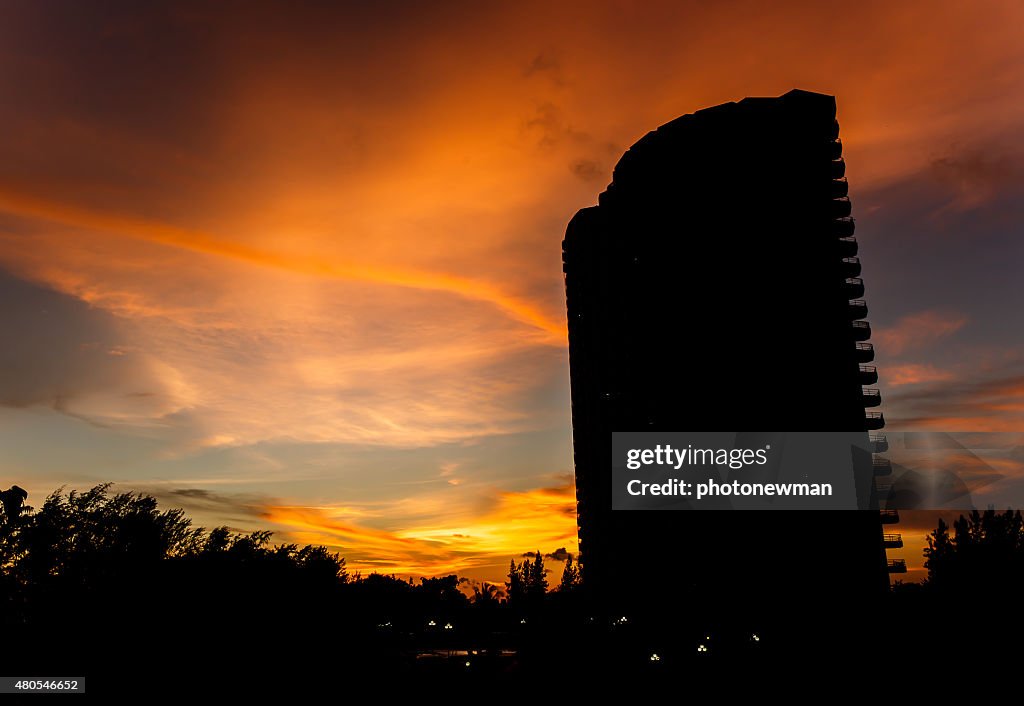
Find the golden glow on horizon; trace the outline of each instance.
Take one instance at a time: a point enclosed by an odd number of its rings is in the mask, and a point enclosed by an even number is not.
[[[340,550],[345,556],[349,570],[402,575],[427,576],[451,572],[473,576],[475,569],[492,564],[496,557],[517,557],[530,547],[547,552],[565,546],[571,553],[576,554],[575,491],[570,485],[517,492],[498,492],[487,510],[477,515],[459,512],[457,508],[438,525],[436,519],[419,527],[416,523],[392,532],[371,529],[350,521],[337,519],[346,515],[346,511],[306,507],[266,506],[258,511],[263,519],[282,528],[288,536],[305,543],[323,544]]]

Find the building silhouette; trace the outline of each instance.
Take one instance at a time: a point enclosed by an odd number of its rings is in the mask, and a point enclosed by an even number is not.
[[[732,616],[763,613],[763,606],[830,605],[855,615],[888,586],[888,573],[901,567],[887,564],[884,545],[897,546],[899,536],[883,533],[883,524],[899,520],[895,513],[874,511],[671,512],[611,510],[611,432],[616,431],[717,431],[731,428],[863,432],[876,451],[885,451],[878,391],[868,387],[877,381],[865,301],[833,96],[795,90],[777,98],[748,98],[683,116],[644,136],[622,156],[597,206],[580,210],[569,224],[563,246],[568,316],[574,446],[583,579],[589,593],[608,610],[679,614],[651,598],[645,574],[662,583],[674,600],[719,606],[728,600]],[[875,507],[887,463],[866,454],[868,507]]]

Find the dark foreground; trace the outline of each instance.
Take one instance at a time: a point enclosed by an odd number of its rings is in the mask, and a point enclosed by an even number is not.
[[[89,695],[171,696],[299,694],[455,690],[497,687],[562,680],[588,690],[677,683],[721,693],[805,689],[822,677],[856,685],[866,678],[877,684],[913,682],[913,674],[950,659],[961,671],[1018,662],[1022,656],[1020,611],[1004,603],[955,606],[920,593],[889,596],[867,614],[820,610],[788,615],[766,611],[757,625],[741,625],[710,613],[681,622],[672,616],[670,595],[661,620],[627,616],[608,617],[587,616],[568,605],[551,605],[523,617],[500,604],[486,622],[468,612],[413,621],[378,606],[317,615],[301,604],[283,605],[227,597],[208,605],[147,603],[143,597],[102,613],[56,612],[43,623],[7,636],[3,656],[6,674],[22,676],[85,676]]]

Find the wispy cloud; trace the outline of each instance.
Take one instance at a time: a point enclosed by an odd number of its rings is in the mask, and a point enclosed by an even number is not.
[[[886,355],[898,356],[909,351],[926,347],[941,339],[951,336],[962,328],[967,322],[967,317],[959,313],[935,311],[923,311],[903,317],[892,326],[874,332],[874,338],[880,350],[884,351]]]
[[[988,152],[976,150],[938,158],[931,163],[931,172],[935,179],[948,188],[951,194],[949,201],[941,210],[967,211],[987,205],[1007,194],[1016,194],[1024,185],[1024,169],[1018,156],[1006,153],[1006,146],[991,147]]]
[[[890,426],[897,430],[928,429],[947,431],[1016,432],[1024,430],[1024,377],[1019,372],[1003,376],[981,376],[966,380],[961,379],[940,384],[927,384],[913,387],[887,395],[887,408],[891,409]]]
[[[930,364],[923,363],[917,364],[910,363],[906,364],[885,365],[883,373],[885,384],[890,387],[896,387],[949,380],[953,378],[953,374]]]
[[[348,262],[255,247],[243,241],[233,241],[204,232],[170,224],[115,214],[94,212],[67,204],[48,202],[35,197],[0,191],[0,211],[24,217],[37,218],[79,228],[107,232],[160,244],[178,247],[200,253],[235,259],[256,265],[284,270],[298,274],[452,293],[469,299],[488,302],[515,319],[538,329],[550,337],[538,340],[564,346],[564,323],[550,318],[531,303],[506,294],[492,283],[452,274],[401,269],[371,262]]]

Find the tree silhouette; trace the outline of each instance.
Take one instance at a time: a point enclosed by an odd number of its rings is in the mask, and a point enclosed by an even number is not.
[[[518,566],[513,558],[510,563],[510,567],[508,575],[508,581],[506,584],[506,592],[510,603],[518,605],[524,602],[526,595],[527,581],[524,570],[526,563]]]
[[[558,589],[560,592],[567,593],[577,588],[580,584],[580,576],[579,567],[574,562],[571,553],[567,558]]]
[[[542,553],[538,550],[531,555],[527,554],[523,562],[517,565],[514,559],[510,562],[510,568],[506,585],[508,598],[513,605],[520,605],[524,603],[536,604],[542,600],[547,592],[549,587]],[[534,557],[532,562],[530,556]]]
[[[203,531],[193,528],[181,509],[159,512],[155,498],[141,494],[123,493],[111,496],[108,491],[111,484],[102,484],[84,492],[72,491],[66,495],[60,490],[51,494],[38,512],[24,518],[18,533],[19,559],[12,568],[26,583],[42,586],[56,582],[72,582],[85,585],[110,578],[119,573],[135,571],[166,558],[188,554],[196,548]]]
[[[940,518],[937,528],[927,537],[928,545],[924,551],[928,573],[927,585],[933,590],[954,593],[998,592],[1003,593],[1018,592],[1024,584],[1024,519],[1019,511],[1006,510],[1003,514],[990,509],[981,514],[976,510],[967,516],[962,515],[953,524],[952,537],[945,522]]]
[[[0,524],[12,525],[16,524],[24,508],[24,504],[28,494],[25,490],[13,484],[11,488],[5,491],[0,491],[0,505],[3,511],[0,517]]]
[[[489,608],[499,604],[499,590],[497,585],[487,582],[472,585],[474,593],[472,601],[475,605],[485,606]]]
[[[529,576],[527,591],[530,596],[533,600],[538,600],[544,596],[548,589],[548,582],[546,576],[546,570],[544,565],[543,556],[539,550],[535,552],[534,562],[530,566],[528,558],[526,561],[526,572]]]
[[[459,579],[455,574],[442,577],[426,578],[420,578],[421,584],[414,589],[414,593],[419,598],[420,602],[426,605],[436,606],[439,611],[447,615],[461,612],[468,602],[468,598],[459,588]]]
[[[21,607],[4,617],[13,620],[31,620],[33,614],[45,614],[52,602],[61,601],[84,610],[100,610],[119,601],[133,603],[146,592],[169,591],[179,582],[216,581],[225,586],[302,586],[308,591],[320,585],[325,591],[348,580],[343,557],[322,547],[270,546],[271,532],[263,531],[235,535],[223,526],[209,532],[193,526],[181,509],[160,510],[154,497],[136,493],[110,494],[110,484],[101,484],[84,492],[55,490],[37,512],[24,513],[14,529],[7,525],[0,539],[0,566],[3,570],[2,590],[9,605]]]

